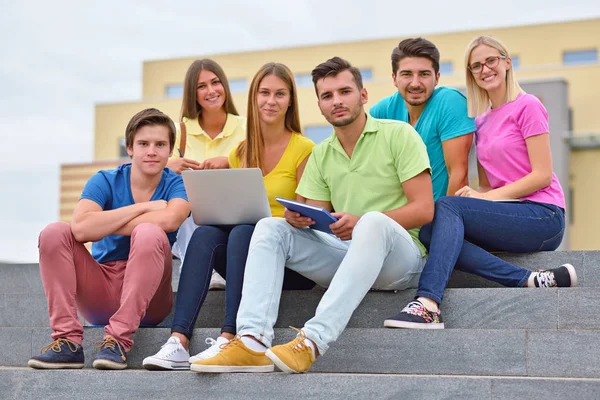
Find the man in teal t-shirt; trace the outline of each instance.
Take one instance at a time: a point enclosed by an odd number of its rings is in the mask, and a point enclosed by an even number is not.
[[[368,100],[367,91],[363,87],[360,71],[341,58],[335,57],[316,67],[312,72],[319,108],[329,123],[334,126],[334,134],[313,148],[296,193],[305,198],[307,204],[337,211],[332,215],[339,220],[329,226],[333,235],[308,228],[315,221],[286,209],[285,218],[265,218],[256,225],[246,263],[242,300],[237,317],[238,339],[234,339],[214,357],[194,362],[190,368],[197,372],[271,372],[275,365],[284,372],[306,372],[319,355],[323,355],[344,330],[353,312],[370,289],[401,290],[416,286],[426,258],[424,248],[418,239],[418,228],[432,220],[434,205],[429,164],[426,148],[418,134],[409,124],[396,121],[378,120],[365,114],[364,105]],[[306,322],[296,338],[287,344],[271,347],[282,288],[284,267],[294,270],[327,289],[317,308],[315,316]]]
[[[431,164],[434,199],[446,195],[454,195],[457,190],[468,185],[468,154],[475,129],[474,119],[468,117],[466,98],[456,89],[445,87],[435,88],[439,80],[439,52],[433,43],[421,38],[403,40],[392,52],[392,76],[398,92],[382,100],[370,108],[370,114],[376,118],[397,120],[411,123],[425,143]]]

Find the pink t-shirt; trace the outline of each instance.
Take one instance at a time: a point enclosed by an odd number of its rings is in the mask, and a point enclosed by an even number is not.
[[[532,136],[549,133],[548,115],[545,108],[538,98],[530,94],[521,93],[514,101],[507,103],[496,109],[491,109],[476,119],[476,147],[478,159],[485,171],[490,184],[493,189],[512,183],[529,174],[532,170],[525,139]],[[564,194],[556,175],[552,173],[552,183],[548,186],[520,199],[551,204],[565,208]]]

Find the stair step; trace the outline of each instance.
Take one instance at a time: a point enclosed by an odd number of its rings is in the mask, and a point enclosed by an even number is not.
[[[311,371],[316,372],[349,373],[466,375],[595,378],[600,377],[600,346],[593,345],[600,341],[600,330],[470,330],[462,329],[431,331],[415,330],[347,328],[338,341],[331,346],[330,351],[318,359]],[[5,366],[25,366],[28,358],[39,353],[39,349],[50,342],[50,328],[0,328],[0,359]],[[169,336],[170,330],[166,328],[141,328],[136,335],[134,347],[128,356],[129,368],[140,368],[143,358],[156,352]],[[90,366],[97,351],[91,344],[102,338],[104,331],[98,328],[86,328],[84,346],[86,365]],[[218,336],[219,329],[195,329],[190,353],[195,354],[205,349],[204,338]],[[294,338],[295,332],[290,329],[276,329],[276,343],[284,343]]]
[[[395,398],[422,399],[513,399],[536,398],[549,400],[556,399],[575,398],[579,400],[596,400],[600,391],[600,379],[527,378],[475,376],[401,375],[376,375],[333,373],[312,373],[297,375],[289,375],[281,373],[259,374],[237,374],[205,375],[188,372],[153,372],[130,370],[114,372],[90,370],[37,371],[26,368],[0,368],[0,390],[6,398],[25,399],[56,398],[64,399],[105,398],[151,399],[155,398],[188,399],[195,392],[206,398],[248,399],[315,398],[338,399]]]
[[[442,307],[442,315],[446,328],[509,329],[600,329],[600,313],[587,313],[584,319],[576,310],[594,310],[600,308],[600,292],[595,288],[526,289],[522,288],[491,288],[486,289],[447,289]],[[355,328],[380,328],[385,319],[395,315],[415,296],[415,289],[397,292],[369,292],[351,318],[348,327]],[[26,295],[0,295],[0,326],[9,327],[48,327],[47,303],[44,294]],[[275,327],[300,326],[313,316],[324,291],[318,288],[310,291],[284,291],[281,299],[279,317]],[[199,315],[196,327],[210,328],[222,326],[225,310],[225,293],[221,291],[214,291],[209,293]],[[158,326],[170,328],[174,313],[173,309],[170,315]]]
[[[600,287],[600,251],[554,251],[528,254],[498,254],[499,257],[528,269],[533,270],[544,268],[552,268],[565,263],[570,263],[576,267],[578,274],[579,282],[581,287]],[[0,294],[21,294],[44,293],[40,277],[38,264],[0,264]],[[449,283],[448,288],[478,288],[501,287],[501,285],[476,276],[458,271],[454,271]],[[173,287],[176,292],[179,280],[180,264],[178,260],[174,260]]]

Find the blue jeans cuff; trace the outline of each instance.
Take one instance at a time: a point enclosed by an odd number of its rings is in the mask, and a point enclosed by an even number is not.
[[[430,292],[422,290],[418,290],[415,297],[425,297],[430,299],[434,301],[439,305],[441,304],[443,297],[438,296]]]

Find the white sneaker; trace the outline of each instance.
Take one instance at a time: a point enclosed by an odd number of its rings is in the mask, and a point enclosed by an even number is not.
[[[168,340],[155,355],[147,357],[143,360],[143,367],[148,370],[176,370],[189,369],[189,360],[190,358],[189,353],[182,345],[179,338],[171,336]]]
[[[220,336],[216,340],[209,338],[205,339],[205,343],[211,345],[209,348],[198,354],[189,358],[189,362],[190,364],[197,361],[210,358],[218,354],[221,350],[223,345],[229,343],[229,340],[224,337]]]
[[[226,286],[226,282],[224,278],[218,273],[215,271],[213,271],[209,287],[209,290],[224,290]]]

